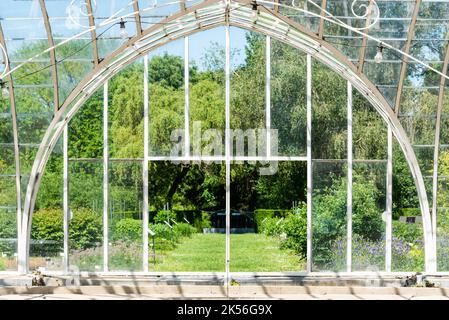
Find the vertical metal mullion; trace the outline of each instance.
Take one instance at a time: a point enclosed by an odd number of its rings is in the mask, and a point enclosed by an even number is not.
[[[67,273],[69,269],[69,222],[70,218],[69,197],[69,176],[68,171],[69,171],[68,148],[68,124],[66,124],[64,128],[63,135],[63,230],[64,236],[63,251],[63,255],[64,259],[63,262],[64,272]]]
[[[148,73],[148,55],[145,55],[144,58],[144,138],[144,149],[143,172],[143,206],[142,211],[143,219],[143,268],[144,272],[149,272],[149,249],[148,247],[149,243],[148,239],[149,209],[148,181],[148,173],[149,141],[149,95],[148,80],[149,82]]]
[[[189,157],[190,155],[190,139],[189,116],[189,61],[189,38],[185,36],[184,41],[184,80],[185,104],[184,117],[185,137],[184,146],[185,152],[184,156]]]
[[[266,36],[266,57],[265,61],[266,65],[266,82],[265,86],[266,98],[266,120],[267,140],[266,145],[267,153],[267,157],[271,157],[271,37]]]
[[[386,238],[385,249],[386,247],[385,256],[385,272],[391,272],[392,254],[392,194],[393,162],[393,136],[392,129],[390,124],[388,124],[387,141],[387,171],[386,182],[387,186],[386,195],[386,214],[385,218],[386,226]]]
[[[230,162],[231,158],[230,155],[231,151],[230,130],[230,35],[229,24],[225,28],[226,47],[225,50],[225,115],[225,136],[226,180],[226,266],[225,285],[228,286],[230,279],[229,280],[230,264],[230,179],[230,175],[231,167]]]
[[[352,206],[352,197],[353,175],[353,143],[352,120],[352,85],[348,80],[347,85],[347,141],[348,145],[347,150],[347,242],[346,263],[347,271],[350,272],[352,271]]]
[[[311,56],[309,53],[307,56],[307,100],[307,273],[312,271],[312,205],[312,190],[313,186],[312,161],[312,61]]]
[[[108,273],[109,269],[109,252],[108,248],[109,244],[109,225],[108,220],[109,198],[109,155],[108,132],[108,111],[109,107],[108,100],[108,82],[104,83],[103,102],[103,271]]]

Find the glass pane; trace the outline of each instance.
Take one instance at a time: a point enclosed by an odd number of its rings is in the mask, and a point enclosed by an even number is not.
[[[312,157],[315,159],[346,159],[347,155],[347,82],[321,63],[314,61],[312,71]],[[328,94],[321,94],[325,92]]]
[[[278,134],[279,140],[278,144],[280,156],[305,156],[306,152],[306,57],[304,53],[289,46],[273,39],[271,47],[271,69],[271,128],[278,130]],[[266,74],[261,66],[261,75]]]
[[[190,49],[190,65],[192,69],[196,67],[198,71],[196,77],[190,77],[190,127],[191,147],[193,155],[218,156],[224,155],[225,151],[223,145],[225,134],[225,77],[224,73],[225,59],[225,34],[223,26],[192,35],[189,39]],[[235,66],[242,63],[242,49],[240,46],[238,52],[236,47],[231,52],[231,65]],[[237,29],[232,29],[233,34],[237,33]]]
[[[150,152],[150,156],[168,156],[173,152],[175,145],[179,142],[180,149],[176,156],[181,156],[185,154],[184,147],[185,136],[184,127],[184,107],[185,103],[184,84],[184,38],[171,43],[153,52],[149,56],[149,109],[150,126],[149,130]],[[194,82],[196,80],[194,74],[192,74]]]
[[[307,231],[305,183],[306,167],[306,162],[273,162],[268,164],[259,162],[255,164],[249,163],[233,164],[231,174],[231,272],[267,272],[304,271],[306,267],[306,255]]]
[[[195,164],[187,163],[182,164],[165,161],[160,162],[150,162],[149,181],[150,229],[155,235],[150,237],[150,271],[175,272],[225,272],[225,165],[219,162]]]
[[[358,162],[353,164],[353,192],[352,196],[353,206],[353,234],[352,271],[380,271],[385,270],[385,228],[384,215],[386,200],[386,161],[381,162]]]
[[[103,271],[103,164],[99,161],[70,161],[69,166],[69,191],[71,216],[69,227],[69,261],[71,266],[75,266],[81,271],[94,271],[99,272]]]
[[[110,193],[109,198],[109,269],[112,271],[141,271],[143,266],[142,259],[142,201],[143,197],[142,192],[142,162],[127,162],[123,161],[113,162],[109,162],[109,189]]]
[[[347,238],[346,234],[347,208],[347,166],[345,162],[337,162],[313,161],[313,191],[312,198],[313,202],[312,219],[312,251],[313,271],[346,271],[346,248]]]

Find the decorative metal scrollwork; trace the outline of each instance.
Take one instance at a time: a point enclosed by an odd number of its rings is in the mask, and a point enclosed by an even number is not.
[[[68,6],[67,5],[66,11],[68,18],[66,22],[66,26],[70,29],[76,29],[80,27],[83,28],[90,28],[90,25],[83,25],[80,21],[81,16],[85,17],[89,17],[89,12],[87,2],[87,0],[72,0]],[[97,0],[92,0],[92,14],[96,12],[97,6]],[[76,3],[79,2],[79,4]]]
[[[305,4],[309,3],[324,13],[326,18],[331,19],[337,23],[349,29],[354,29],[360,31],[369,29],[375,25],[379,21],[380,15],[380,11],[378,5],[375,0],[369,1],[369,3],[360,3],[360,0],[353,0],[350,7],[352,15],[358,19],[362,19],[367,20],[370,22],[363,27],[358,27],[358,28],[351,26],[339,19],[334,16],[324,8],[323,8],[312,0],[305,0]],[[292,0],[291,5],[295,9],[299,8],[299,4],[300,3],[296,4],[296,0]],[[305,8],[300,11],[307,13],[311,13],[316,15],[316,13],[310,12]]]

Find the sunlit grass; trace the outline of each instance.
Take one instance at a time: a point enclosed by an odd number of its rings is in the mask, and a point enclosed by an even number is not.
[[[302,271],[305,267],[305,262],[288,250],[280,250],[276,239],[260,234],[231,234],[231,271],[236,272],[263,272],[286,271]],[[151,271],[184,271],[225,272],[225,234],[196,234],[191,238],[185,239],[178,245],[176,249],[170,252],[165,252],[166,256],[152,268],[150,263]]]

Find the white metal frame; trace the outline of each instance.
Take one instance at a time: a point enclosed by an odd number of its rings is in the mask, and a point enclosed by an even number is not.
[[[103,89],[103,271],[108,273],[109,269],[109,220],[108,216],[109,210],[109,142],[108,133],[109,127],[108,123],[109,101],[108,103],[109,95],[108,82],[105,82]]]
[[[346,262],[347,272],[352,272],[352,235],[353,231],[352,224],[353,207],[352,202],[353,198],[352,194],[353,188],[353,134],[352,130],[353,120],[352,111],[353,107],[352,100],[352,85],[348,80],[347,85],[347,226],[347,243]]]
[[[184,28],[161,26],[154,26],[133,39],[101,63],[76,89],[56,114],[46,133],[34,163],[27,192],[22,225],[22,236],[26,241],[22,241],[19,251],[20,273],[26,273],[27,269],[29,234],[34,203],[42,174],[48,157],[61,133],[62,129],[76,113],[86,99],[96,91],[98,87],[137,58],[169,42],[205,29],[225,25],[228,29],[230,25],[257,31],[304,51],[308,54],[308,64],[312,57],[326,64],[345,78],[372,103],[376,110],[389,125],[399,144],[405,153],[417,186],[423,216],[426,259],[426,271],[435,272],[435,256],[428,203],[421,172],[417,163],[413,150],[401,125],[383,97],[364,75],[358,74],[344,56],[324,42],[313,38],[300,26],[294,22],[267,9],[260,10],[257,24],[253,22],[251,9],[234,3],[230,3],[231,10],[221,4],[211,1],[207,3],[202,3],[203,7],[194,7],[186,9],[182,14],[171,16],[168,21],[177,19],[183,24]],[[311,233],[308,233],[308,272],[311,264]],[[311,150],[311,130],[308,125],[308,151]],[[308,178],[311,173],[311,153],[308,152]],[[311,185],[308,184],[308,203],[311,211]],[[225,159],[227,166],[230,166],[230,150],[227,151]],[[227,108],[229,109],[229,91],[227,87]],[[189,22],[193,17],[198,22],[193,25]],[[312,214],[308,212],[308,227]],[[311,104],[311,95],[308,95],[308,105]],[[228,134],[226,147],[230,148]],[[272,28],[273,23],[277,23],[277,29]],[[227,197],[227,209],[231,206]],[[107,257],[107,249],[105,245],[105,257]],[[107,271],[107,262],[105,262],[105,271]],[[229,119],[227,119],[227,130],[229,125]],[[227,187],[231,183],[227,180]],[[228,63],[226,73],[230,66]]]

